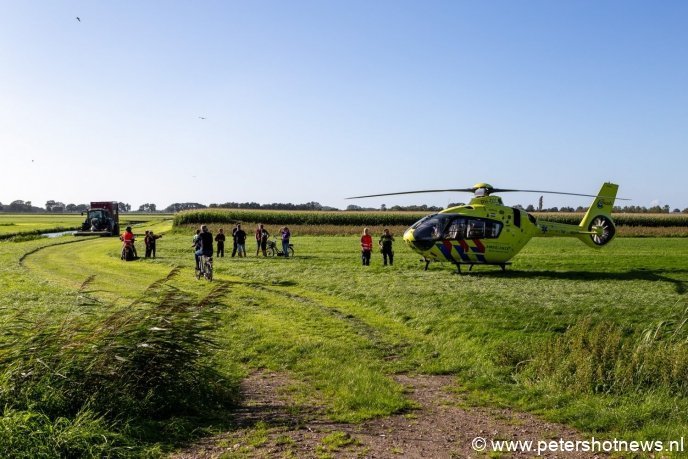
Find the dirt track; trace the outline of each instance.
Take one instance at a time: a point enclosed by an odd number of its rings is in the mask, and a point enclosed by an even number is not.
[[[257,457],[332,458],[425,458],[536,457],[536,453],[493,453],[489,441],[494,440],[551,441],[584,439],[580,433],[568,427],[547,422],[529,414],[517,413],[507,409],[461,408],[461,395],[451,390],[453,380],[451,376],[397,376],[396,380],[408,388],[409,396],[419,407],[411,412],[356,424],[330,423],[317,406],[295,406],[285,389],[291,383],[284,375],[269,373],[255,373],[242,383],[243,402],[236,414],[237,428],[230,432],[203,440],[192,447],[174,454],[175,458]],[[588,453],[544,453],[540,457],[592,458],[601,456]],[[484,438],[489,443],[484,451],[478,452],[471,445],[476,437]],[[262,434],[255,434],[256,426],[261,426]]]

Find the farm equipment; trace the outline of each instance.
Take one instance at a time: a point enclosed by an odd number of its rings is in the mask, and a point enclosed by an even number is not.
[[[91,236],[95,235],[108,236],[115,236],[119,235],[119,213],[118,202],[112,201],[106,201],[104,202],[91,202],[89,208],[86,212],[86,218],[81,227],[81,230],[76,232],[74,236]]]

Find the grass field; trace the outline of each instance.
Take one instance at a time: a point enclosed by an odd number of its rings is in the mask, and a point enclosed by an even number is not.
[[[296,258],[257,259],[249,243],[249,259],[215,259],[216,280],[212,284],[194,279],[190,231],[174,230],[158,241],[158,259],[125,263],[119,260],[119,242],[113,238],[41,240],[0,244],[0,284],[3,330],[0,354],[5,369],[0,378],[0,401],[5,408],[1,432],[17,433],[31,429],[27,419],[40,419],[34,428],[52,435],[26,437],[35,443],[5,446],[4,455],[45,444],[69,444],[73,452],[113,450],[120,456],[157,455],[204,432],[231,429],[231,395],[226,404],[212,381],[225,380],[229,394],[240,379],[256,368],[289,373],[297,383],[293,389],[297,398],[322,400],[331,419],[355,422],[404,410],[411,404],[391,375],[402,372],[455,375],[457,385],[473,403],[502,404],[532,411],[592,433],[602,432],[634,438],[671,439],[685,433],[688,389],[688,258],[688,240],[672,238],[619,238],[604,250],[590,250],[575,240],[535,239],[516,257],[510,272],[479,266],[470,275],[458,276],[450,265],[435,264],[425,273],[418,258],[397,241],[395,266],[383,268],[377,252],[370,267],[359,266],[358,237],[294,236]],[[201,406],[202,412],[162,409],[145,397],[151,412],[142,418],[127,408],[138,395],[128,392],[121,403],[105,403],[98,392],[88,392],[90,404],[70,397],[69,380],[90,377],[110,392],[113,377],[69,362],[100,361],[128,365],[130,353],[142,352],[141,343],[155,342],[164,351],[166,340],[148,336],[170,329],[182,344],[192,336],[203,336],[213,343],[202,360],[193,360],[180,374],[194,374],[195,385],[218,397]],[[59,345],[39,345],[42,329],[53,330],[66,341]],[[171,294],[188,306],[177,314],[163,314]],[[101,331],[107,323],[119,323],[128,334],[114,337]],[[214,317],[204,317],[202,331],[193,328],[197,311],[213,311]],[[158,222],[149,227],[159,232],[171,229],[169,222]],[[186,321],[176,327],[151,324],[174,322],[177,316]],[[20,376],[42,371],[40,379]],[[136,321],[147,324],[145,328],[131,328]],[[81,329],[93,330],[84,338]],[[183,387],[185,380],[171,382]]]
[[[63,231],[79,229],[85,217],[79,214],[20,214],[0,213],[0,239],[7,239],[19,236],[39,235],[43,233],[59,232]],[[139,224],[143,222],[154,222],[171,219],[173,214],[120,214],[120,225],[135,224]]]
[[[26,233],[36,233],[77,229],[85,218],[78,214],[64,214],[58,215],[36,214],[8,214],[0,213],[0,236],[14,235]]]

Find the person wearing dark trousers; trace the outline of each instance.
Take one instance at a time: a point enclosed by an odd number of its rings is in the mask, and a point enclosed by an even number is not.
[[[241,224],[236,224],[236,230],[235,234],[238,256],[241,257],[246,257],[246,250],[245,246],[247,235],[245,231],[241,228]]]
[[[236,256],[238,245],[237,236],[237,232],[240,228],[240,224],[236,224],[232,231],[233,243],[233,247],[231,256],[234,257]]]
[[[289,229],[286,226],[282,228],[280,232],[282,241],[282,246],[283,254],[284,258],[288,258],[289,256],[288,248],[289,250],[290,233]]]
[[[151,254],[150,240],[149,235],[150,231],[146,230],[145,233],[144,241],[145,247],[145,258],[150,258]]]
[[[364,228],[361,240],[361,250],[362,262],[364,266],[370,266],[370,260],[373,246],[372,237],[369,233],[368,228]]]
[[[262,250],[263,257],[267,257],[267,250],[266,252],[268,237],[269,239],[269,232],[265,229],[263,224],[259,224],[256,230],[256,235],[255,233],[257,244],[257,250],[256,255],[257,257]]]
[[[222,228],[220,228],[217,235],[215,236],[215,240],[217,243],[217,257],[224,257],[224,245],[226,237]]]
[[[153,231],[149,231],[148,234],[148,240],[147,251],[154,259],[156,256],[156,240],[162,237],[162,235],[155,235]]]
[[[386,266],[389,259],[389,266],[393,265],[393,254],[392,245],[395,239],[390,233],[389,229],[384,229],[383,235],[381,237],[379,241],[379,245],[383,256],[383,265]]]

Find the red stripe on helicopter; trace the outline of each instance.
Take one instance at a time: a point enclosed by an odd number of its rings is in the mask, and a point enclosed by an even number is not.
[[[484,253],[485,251],[485,247],[481,242],[479,239],[474,239],[472,240],[476,247],[474,248],[473,252]]]
[[[470,247],[468,245],[465,240],[460,240],[458,241],[460,245],[464,252],[468,252],[470,251]]]

